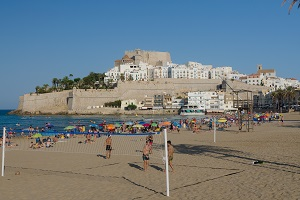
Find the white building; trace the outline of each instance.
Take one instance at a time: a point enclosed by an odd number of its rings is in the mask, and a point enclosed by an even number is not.
[[[226,93],[224,96],[224,111],[236,111],[237,109],[238,108],[234,108],[233,100],[237,100],[233,98],[235,98],[233,95],[229,94]]]
[[[189,92],[188,95],[188,104],[191,105],[197,105],[200,107],[204,107],[207,112],[224,112],[224,93],[222,92],[211,91],[207,91],[205,92]]]
[[[148,70],[150,70],[154,67],[152,65],[148,65],[147,63],[140,62],[139,65],[136,65],[132,63],[128,62],[129,63],[122,64],[118,66],[116,66],[104,74],[107,76],[105,77],[104,82],[107,83],[109,79],[114,83],[121,79],[122,74],[126,80],[141,81],[148,81],[149,79],[149,74]]]
[[[177,109],[181,108],[184,104],[185,100],[184,102],[184,99],[180,99],[173,97],[172,98],[172,108],[177,108]]]
[[[149,76],[149,80],[151,80],[159,78],[169,78],[169,67],[165,66],[161,66],[157,67],[149,68],[148,73],[149,71],[148,78]]]
[[[138,109],[140,107],[142,106],[138,103],[137,104],[137,100],[135,99],[129,99],[127,100],[122,100],[121,103],[121,110],[125,110],[127,106],[128,107],[130,105],[136,105]]]

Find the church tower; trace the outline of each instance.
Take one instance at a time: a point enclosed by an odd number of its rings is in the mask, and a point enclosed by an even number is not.
[[[264,69],[262,68],[262,64],[258,64],[257,67],[257,71]]]

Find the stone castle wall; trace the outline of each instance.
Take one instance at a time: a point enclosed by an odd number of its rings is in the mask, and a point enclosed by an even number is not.
[[[134,57],[136,61],[141,61],[145,63],[149,63],[151,65],[156,66],[158,61],[162,61],[162,65],[166,66],[167,62],[171,62],[171,57],[169,52],[162,52],[150,51],[146,51],[137,49],[133,51],[125,51],[125,55],[129,56],[130,58]]]
[[[62,92],[58,92],[42,94],[25,94],[22,99],[20,97],[19,107],[22,107],[21,112],[24,113],[33,113],[31,114],[47,113],[51,114],[56,113],[67,113],[68,111],[68,107],[67,100],[69,96],[70,91],[64,91]]]
[[[106,102],[112,102],[118,100],[136,99],[138,103],[139,102],[145,101],[145,97],[152,97],[156,94],[170,94],[174,96],[184,96],[183,92],[184,93],[190,91],[197,91],[201,90],[205,91],[210,90],[215,90],[217,85],[220,84],[220,80],[207,81],[201,80],[189,80],[189,81],[181,79],[176,80],[164,79],[156,79],[158,80],[147,82],[139,81],[125,82],[119,82],[118,87],[112,90],[105,90],[101,89],[95,90],[90,90],[74,89],[73,92],[72,109],[69,110],[69,113],[76,114],[85,113],[100,113],[107,112],[103,107]],[[115,110],[112,112],[120,112]]]
[[[112,102],[118,100],[122,100],[135,99],[139,102],[144,101],[146,97],[152,97],[156,94],[169,94],[176,97],[181,96],[183,97],[186,92],[199,91],[216,91],[217,86],[221,84],[221,80],[214,79],[208,80],[184,79],[155,79],[154,81],[144,82],[145,81],[119,82],[117,87],[111,90],[99,89],[98,90],[92,89],[87,90],[81,89],[75,89],[66,91],[42,94],[26,94],[20,98],[18,109],[21,113],[44,114],[110,114],[125,113],[118,108],[103,108],[104,104],[108,102]],[[233,88],[241,88],[245,87],[250,90],[252,87],[246,84],[240,82],[238,83],[234,83]],[[255,90],[260,90],[265,87],[255,86]]]

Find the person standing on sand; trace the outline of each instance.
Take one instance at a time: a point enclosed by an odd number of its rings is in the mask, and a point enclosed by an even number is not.
[[[146,172],[149,165],[149,158],[150,160],[149,156],[150,150],[149,140],[146,140],[146,143],[144,147],[142,153],[143,151],[142,159],[143,157],[144,167],[144,171]]]
[[[172,145],[170,140],[168,141],[167,142],[168,156],[168,160],[169,166],[170,166],[172,170],[171,172],[174,172],[174,168],[172,163],[173,159],[174,149],[173,145]]]
[[[112,140],[111,135],[108,135],[107,139],[105,140],[105,144],[104,144],[106,147],[106,159],[109,159],[111,156],[112,145],[111,147],[112,143]]]
[[[283,126],[284,118],[282,114],[280,119],[281,121],[281,126]]]

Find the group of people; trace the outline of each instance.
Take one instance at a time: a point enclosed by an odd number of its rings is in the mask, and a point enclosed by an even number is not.
[[[53,144],[57,142],[58,141],[57,137],[54,137],[53,139],[49,137],[42,139],[39,137],[35,139],[35,143],[32,141],[29,146],[29,148],[36,149],[41,148],[45,148],[43,147],[48,148],[53,147]]]
[[[152,151],[152,143],[150,139],[146,140],[146,144],[144,145],[142,153],[143,153],[142,157],[144,166],[144,171],[146,172],[148,168],[149,164],[150,157],[149,153],[150,155]],[[168,157],[168,163],[172,171],[173,173],[174,171],[174,169],[172,161],[173,161],[174,148],[170,140],[167,141]]]
[[[152,154],[153,136],[151,134],[146,137],[146,142],[142,150],[143,168],[145,172],[148,170],[149,162],[150,158],[150,154]],[[174,169],[172,161],[173,161],[174,148],[170,140],[168,142],[167,140],[168,158],[168,163],[173,173],[174,171]],[[104,144],[106,151],[106,159],[110,159],[111,155],[112,147],[112,140],[111,135],[108,135],[108,136],[105,141]]]

